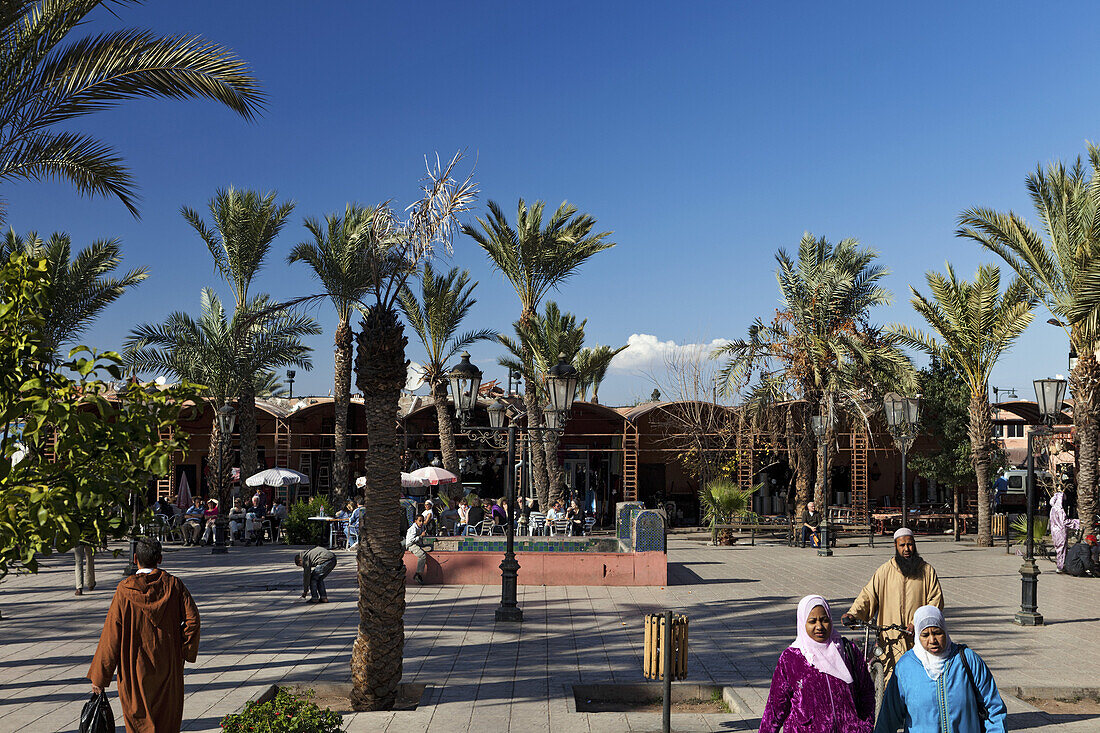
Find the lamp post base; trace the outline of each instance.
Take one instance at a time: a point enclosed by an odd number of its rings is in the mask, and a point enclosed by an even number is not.
[[[827,524],[823,523],[820,528],[820,544],[817,551],[818,556],[825,557],[829,557],[833,556],[833,552],[830,546],[830,541],[829,530]]]
[[[1037,578],[1040,572],[1034,558],[1025,558],[1020,570],[1021,578],[1021,609],[1015,614],[1014,621],[1017,625],[1028,626],[1037,626],[1045,624],[1043,617],[1037,610]]]
[[[517,607],[506,607],[502,605],[495,612],[495,621],[500,622],[523,622],[523,614],[521,609]]]
[[[211,554],[221,555],[228,554],[228,546],[226,540],[226,534],[227,526],[221,523],[221,517],[219,517],[215,525],[215,541],[211,550]]]
[[[500,566],[502,573],[502,590],[501,603],[495,613],[495,620],[507,622],[522,622],[522,612],[518,605],[518,570],[520,566],[513,553],[506,553],[505,557]]]

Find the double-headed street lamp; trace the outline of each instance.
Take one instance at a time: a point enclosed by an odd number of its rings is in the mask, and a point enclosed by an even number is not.
[[[1048,436],[1053,434],[1052,426],[1056,417],[1060,413],[1067,382],[1062,379],[1042,379],[1033,381],[1041,424],[1033,427],[1028,431],[1027,452],[1026,524],[1027,530],[1025,558],[1020,570],[1021,578],[1021,609],[1015,615],[1014,620],[1018,625],[1035,626],[1044,624],[1043,616],[1037,611],[1037,577],[1040,573],[1034,559],[1033,537],[1034,513],[1036,500],[1033,443],[1035,436]]]
[[[506,539],[506,552],[500,567],[502,571],[501,603],[495,614],[496,621],[522,622],[522,611],[517,604],[518,566],[514,550],[514,529],[513,520],[517,509],[514,466],[517,429],[514,419],[521,413],[518,409],[498,398],[488,409],[489,427],[469,425],[476,403],[483,372],[470,362],[469,354],[463,351],[460,363],[454,366],[447,374],[451,396],[464,434],[486,445],[506,451],[505,493],[509,508],[505,529]],[[549,402],[544,411],[546,427],[527,426],[527,432],[554,432],[562,435],[571,410],[578,382],[577,371],[560,354],[558,363],[547,373],[546,386]]]
[[[228,554],[227,535],[227,515],[228,511],[226,498],[229,492],[222,489],[225,478],[225,457],[235,424],[236,418],[236,411],[230,404],[226,403],[219,408],[216,414],[216,418],[219,431],[217,470],[217,484],[220,503],[215,521],[215,543],[211,549],[212,554]]]
[[[829,557],[833,555],[829,540],[828,514],[829,498],[828,444],[825,439],[829,433],[834,421],[833,405],[831,398],[824,410],[825,414],[811,415],[811,423],[813,431],[823,452],[823,494],[822,519],[819,526],[820,534],[818,552],[818,556]]]
[[[884,401],[887,429],[902,454],[901,520],[901,527],[907,527],[908,518],[907,493],[907,454],[919,432],[919,414],[920,396],[912,397],[904,397],[892,391],[885,396]]]

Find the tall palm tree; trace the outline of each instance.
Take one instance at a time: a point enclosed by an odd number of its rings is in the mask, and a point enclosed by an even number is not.
[[[588,214],[579,213],[576,207],[564,201],[544,224],[543,219],[545,203],[540,200],[530,207],[520,198],[517,208],[516,224],[513,229],[496,201],[488,201],[489,216],[485,219],[477,218],[478,227],[464,225],[461,230],[473,239],[487,254],[494,268],[500,271],[512,286],[520,301],[521,311],[519,323],[523,328],[534,318],[544,297],[565,282],[592,256],[616,245],[607,239],[612,232],[595,233],[596,219]],[[524,397],[528,425],[535,428],[543,423],[535,382],[526,372]],[[544,496],[548,491],[544,454],[540,450],[532,449],[532,474],[537,494]],[[531,444],[535,446],[542,443],[532,434]],[[529,358],[520,359],[521,364],[530,362]]]
[[[448,361],[474,343],[496,337],[496,332],[490,328],[458,334],[460,325],[476,302],[472,293],[478,282],[469,282],[469,271],[452,268],[446,275],[436,275],[429,261],[424,263],[420,274],[421,286],[420,300],[407,286],[400,294],[399,305],[407,320],[419,338],[426,353],[423,378],[430,388],[436,411],[441,450],[444,467],[456,475],[460,473],[453,429],[451,411],[448,404],[446,372]]]
[[[206,398],[216,406],[230,403],[242,390],[242,382],[248,382],[252,393],[269,391],[273,385],[275,371],[288,366],[311,369],[310,349],[301,343],[302,337],[320,332],[313,320],[287,309],[275,308],[265,296],[254,298],[229,316],[217,295],[211,289],[203,289],[201,296],[201,313],[197,319],[183,312],[172,312],[162,324],[144,324],[134,328],[126,342],[126,362],[137,371],[164,374],[201,385]],[[216,454],[223,439],[215,416],[212,421],[209,454],[211,461]],[[229,484],[225,476],[218,476],[221,511],[228,512]]]
[[[624,345],[614,349],[606,345],[598,345],[593,348],[586,347],[581,349],[575,357],[573,365],[577,370],[579,395],[582,400],[588,400],[588,390],[592,390],[592,402],[599,403],[598,392],[613,359],[616,355],[626,349],[629,345]]]
[[[376,235],[364,255],[370,274],[370,285],[357,342],[355,365],[358,390],[363,394],[369,446],[365,461],[365,497],[371,509],[363,523],[357,550],[360,622],[351,660],[353,686],[350,700],[355,710],[382,710],[393,706],[402,674],[405,595],[404,550],[397,532],[403,511],[400,504],[400,451],[395,434],[400,394],[407,380],[406,340],[396,304],[406,282],[440,245],[449,252],[458,216],[470,208],[478,191],[470,176],[461,182],[452,177],[462,155],[457,155],[447,164],[428,166],[421,199],[407,209],[407,218],[402,222],[385,206],[375,217]]]
[[[288,263],[305,262],[321,283],[337,314],[337,325],[334,338],[334,482],[337,499],[342,498],[350,485],[350,467],[347,455],[347,423],[351,392],[351,372],[353,359],[351,317],[368,291],[371,281],[365,253],[374,249],[377,231],[374,224],[380,208],[348,203],[343,215],[329,214],[323,223],[308,217],[303,224],[312,236],[312,241],[298,243],[287,258]]]
[[[45,242],[33,231],[22,237],[9,230],[0,248],[0,258],[7,260],[15,253],[22,253],[33,259],[46,261],[51,285],[47,293],[46,318],[43,344],[56,357],[60,347],[71,343],[86,331],[104,309],[147,277],[147,268],[134,269],[117,278],[111,276],[121,263],[121,253],[118,239],[98,240],[72,256],[71,237],[66,233],[55,233]]]
[[[526,381],[536,384],[536,397],[540,406],[548,403],[546,388],[549,371],[562,357],[572,362],[583,345],[586,320],[578,322],[572,313],[562,313],[555,301],[547,301],[544,315],[536,315],[524,324],[518,321],[514,325],[516,338],[498,336],[498,340],[511,354],[498,360],[501,366],[524,373]],[[547,492],[538,494],[540,506],[547,507],[555,501],[563,499],[565,490],[564,474],[558,459],[559,439],[557,433],[549,432],[543,436],[542,443],[546,469]]]
[[[1097,505],[1097,442],[1100,437],[1100,365],[1095,354],[1100,343],[1100,146],[1089,143],[1087,170],[1080,158],[1068,170],[1062,162],[1051,163],[1045,170],[1041,167],[1026,177],[1026,186],[1041,223],[1042,235],[1014,212],[1001,213],[987,208],[971,208],[960,215],[958,235],[974,240],[1002,258],[1014,270],[1067,333],[1071,349],[1080,357],[1070,376],[1070,388],[1074,403],[1073,416],[1078,446],[1077,478],[1079,515],[1083,531],[1093,532]]]
[[[1032,321],[1035,297],[1021,278],[1014,278],[1002,296],[1000,270],[995,266],[981,265],[973,283],[958,279],[949,263],[946,275],[930,272],[925,275],[932,298],[927,298],[911,287],[913,308],[924,318],[939,337],[905,326],[894,327],[904,343],[934,356],[953,368],[968,385],[970,392],[969,410],[971,454],[977,480],[978,514],[978,546],[993,545],[990,509],[990,460],[993,447],[992,417],[988,397],[990,375],[998,360],[1015,342]]]
[[[755,410],[766,411],[783,402],[798,401],[785,417],[797,437],[791,450],[796,476],[796,512],[801,512],[810,497],[810,465],[816,465],[817,480],[814,497],[819,506],[823,504],[826,467],[810,427],[810,417],[830,400],[864,419],[872,397],[897,386],[907,389],[915,386],[915,370],[899,346],[899,337],[870,323],[870,309],[890,303],[891,294],[879,284],[889,271],[873,262],[878,255],[849,238],[834,245],[805,233],[795,259],[782,250],[777,253],[777,277],[783,306],[767,324],[758,318],[750,327],[748,336],[715,350],[714,356],[727,358],[718,378],[726,394],[748,387],[747,402]],[[836,427],[834,423],[822,440],[835,442]]]
[[[294,207],[292,202],[278,203],[276,192],[259,193],[248,190],[219,189],[207,205],[214,224],[210,227],[194,209],[181,206],[181,213],[207,246],[216,268],[232,289],[236,311],[242,310],[249,301],[249,290],[252,280],[262,267],[274,240],[281,231]],[[247,378],[239,383],[240,391],[237,395],[241,469],[246,477],[258,469],[256,394],[253,381]]]
[[[0,181],[52,179],[69,180],[81,194],[116,196],[136,217],[137,211],[133,179],[118,153],[100,140],[85,134],[55,129],[61,123],[115,106],[130,98],[211,99],[250,119],[261,109],[263,96],[245,64],[228,49],[192,35],[159,36],[147,30],[120,30],[77,39],[70,36],[100,6],[113,13],[108,0],[18,0],[0,5],[0,135]]]

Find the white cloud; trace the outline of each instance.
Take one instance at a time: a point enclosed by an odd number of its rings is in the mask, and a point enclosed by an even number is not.
[[[728,339],[717,339],[704,343],[677,344],[674,340],[661,341],[653,334],[632,334],[627,341],[629,347],[614,357],[610,368],[615,371],[628,372],[663,370],[670,357],[695,356],[707,357],[714,349],[729,343]]]

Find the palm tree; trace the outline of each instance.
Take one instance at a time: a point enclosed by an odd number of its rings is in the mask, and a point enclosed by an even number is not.
[[[988,265],[980,266],[973,283],[958,279],[949,263],[946,275],[930,272],[925,275],[932,298],[927,298],[911,287],[913,307],[939,336],[939,342],[933,335],[903,326],[894,327],[904,343],[936,357],[943,363],[951,366],[968,385],[970,392],[969,406],[971,455],[977,481],[978,513],[978,546],[993,546],[990,508],[990,470],[993,435],[990,405],[988,399],[990,375],[998,360],[1014,343],[1031,322],[1036,299],[1023,280],[1015,277],[1002,296],[999,268]]]
[[[593,348],[586,347],[581,349],[575,357],[573,365],[578,370],[578,389],[581,400],[587,400],[588,390],[592,389],[592,402],[599,403],[598,391],[613,359],[616,355],[626,349],[629,345],[624,345],[614,349],[605,345],[598,345]]]
[[[105,308],[147,277],[147,268],[133,269],[118,278],[110,276],[122,262],[118,239],[96,241],[73,256],[71,250],[71,237],[66,233],[55,233],[45,242],[33,231],[22,237],[10,229],[0,248],[0,258],[7,260],[15,253],[22,253],[35,260],[45,260],[50,277],[43,344],[56,358],[59,347],[71,343],[86,330]]]
[[[191,35],[158,36],[150,31],[127,29],[72,40],[69,35],[100,6],[113,13],[108,0],[20,0],[0,6],[0,89],[4,90],[0,107],[0,180],[67,179],[83,195],[115,195],[136,217],[137,211],[133,179],[117,152],[96,138],[84,134],[54,129],[60,123],[115,106],[130,98],[207,99],[218,101],[249,120],[261,109],[263,96],[245,64],[228,49]]]
[[[376,234],[364,254],[371,277],[355,360],[357,386],[363,395],[369,444],[365,462],[365,497],[371,509],[363,523],[357,550],[360,621],[351,661],[353,683],[351,702],[355,710],[378,710],[392,708],[402,674],[402,657],[404,637],[405,577],[401,539],[395,529],[401,523],[400,486],[401,453],[395,436],[399,397],[407,379],[406,340],[396,304],[406,282],[440,245],[449,252],[457,216],[469,209],[478,191],[470,176],[460,183],[451,176],[462,157],[459,153],[447,165],[428,166],[420,200],[407,209],[408,217],[400,222],[388,207],[382,207],[373,221]]]
[[[1100,227],[1100,146],[1088,143],[1088,170],[1079,157],[1069,170],[1061,161],[1050,164],[1045,171],[1041,166],[1026,178],[1026,186],[1040,220],[1043,234],[1035,231],[1015,212],[1002,213],[986,208],[972,208],[960,214],[958,235],[972,239],[998,255],[1020,276],[1037,300],[1053,315],[1052,321],[1066,330],[1071,350],[1080,356],[1070,375],[1070,389],[1074,400],[1073,415],[1078,451],[1077,459],[1078,513],[1084,532],[1096,532],[1094,522],[1097,509],[1097,442],[1100,437],[1100,365],[1095,354],[1100,343]]]
[[[218,406],[229,403],[244,390],[245,381],[251,394],[270,392],[276,387],[275,371],[291,365],[306,370],[311,368],[310,349],[301,343],[302,337],[320,332],[312,319],[284,308],[275,307],[266,296],[253,298],[229,317],[216,293],[204,288],[201,294],[201,312],[197,320],[184,312],[172,312],[162,324],[144,324],[134,328],[126,342],[126,362],[137,371],[163,374],[201,385],[207,400]],[[212,419],[209,459],[213,460],[222,441],[217,419]],[[217,478],[221,510],[228,513],[229,483],[224,475]]]
[[[777,277],[783,306],[768,324],[758,318],[750,327],[748,336],[717,349],[713,355],[727,359],[718,377],[726,394],[749,386],[747,403],[761,413],[784,403],[786,425],[796,436],[791,455],[796,473],[796,512],[801,512],[809,498],[810,465],[817,461],[815,500],[822,506],[826,470],[810,426],[810,417],[828,402],[838,403],[866,419],[866,408],[872,397],[897,385],[907,389],[915,386],[915,373],[909,360],[898,346],[900,338],[869,323],[870,309],[890,303],[891,294],[878,283],[888,274],[885,267],[873,263],[877,254],[848,238],[834,245],[805,233],[794,260],[782,249],[777,254]],[[823,440],[835,442],[835,425],[831,425]],[[755,375],[759,380],[749,385]]]
[[[424,381],[429,385],[436,411],[441,450],[444,467],[456,475],[460,473],[451,415],[448,404],[446,372],[448,361],[478,341],[494,338],[498,334],[490,328],[458,334],[458,328],[476,302],[472,292],[478,283],[469,281],[469,271],[452,268],[446,275],[436,275],[429,261],[424,263],[421,272],[421,294],[420,301],[407,286],[400,295],[399,304],[407,320],[419,338],[427,356],[423,374]]]
[[[731,523],[736,518],[751,510],[751,495],[762,486],[745,489],[726,479],[709,481],[698,493],[698,497],[704,520],[711,529],[713,544],[718,545],[719,535],[717,525]]]
[[[378,245],[372,239],[376,234],[374,223],[380,208],[348,203],[342,216],[329,213],[324,223],[309,217],[304,222],[314,241],[298,243],[287,258],[288,263],[303,262],[309,266],[335,308],[338,320],[334,340],[334,482],[337,498],[342,499],[350,484],[350,468],[347,453],[347,423],[351,392],[352,340],[351,317],[368,291],[371,282],[365,254]]]
[[[512,354],[498,359],[501,366],[524,373],[526,381],[536,384],[536,398],[540,406],[549,403],[545,390],[549,371],[563,355],[567,361],[573,361],[583,344],[586,320],[579,323],[572,313],[562,313],[555,301],[547,301],[544,315],[536,315],[525,324],[518,321],[514,324],[516,339],[498,335],[498,340]],[[542,438],[547,478],[547,492],[538,494],[540,506],[547,507],[555,501],[563,499],[565,488],[564,475],[558,459],[559,435],[548,431]]]
[[[249,301],[249,288],[252,280],[262,267],[273,243],[295,207],[291,202],[278,203],[275,191],[262,194],[248,190],[242,191],[231,188],[218,190],[207,205],[214,224],[210,227],[194,209],[181,206],[181,214],[206,244],[218,271],[233,290],[236,311],[241,311]],[[255,403],[256,397],[253,380],[246,379],[239,382],[240,390],[237,396],[240,439],[240,458],[242,474],[248,476],[258,468],[257,429]]]
[[[473,239],[486,253],[495,269],[499,270],[513,287],[520,301],[521,309],[519,325],[524,328],[536,314],[542,300],[549,292],[558,288],[592,256],[616,245],[607,239],[612,232],[595,233],[596,218],[579,212],[576,207],[564,201],[544,225],[543,218],[545,203],[540,200],[530,207],[521,198],[518,203],[515,229],[509,224],[502,210],[496,202],[488,201],[489,216],[485,219],[477,218],[478,228],[465,224],[461,230]],[[526,371],[524,397],[528,425],[535,428],[543,423],[534,379]],[[548,495],[545,460],[541,451],[533,449],[531,453],[533,482],[539,496]],[[534,433],[531,437],[532,446],[540,444]],[[522,358],[520,364],[530,363],[530,358]]]

